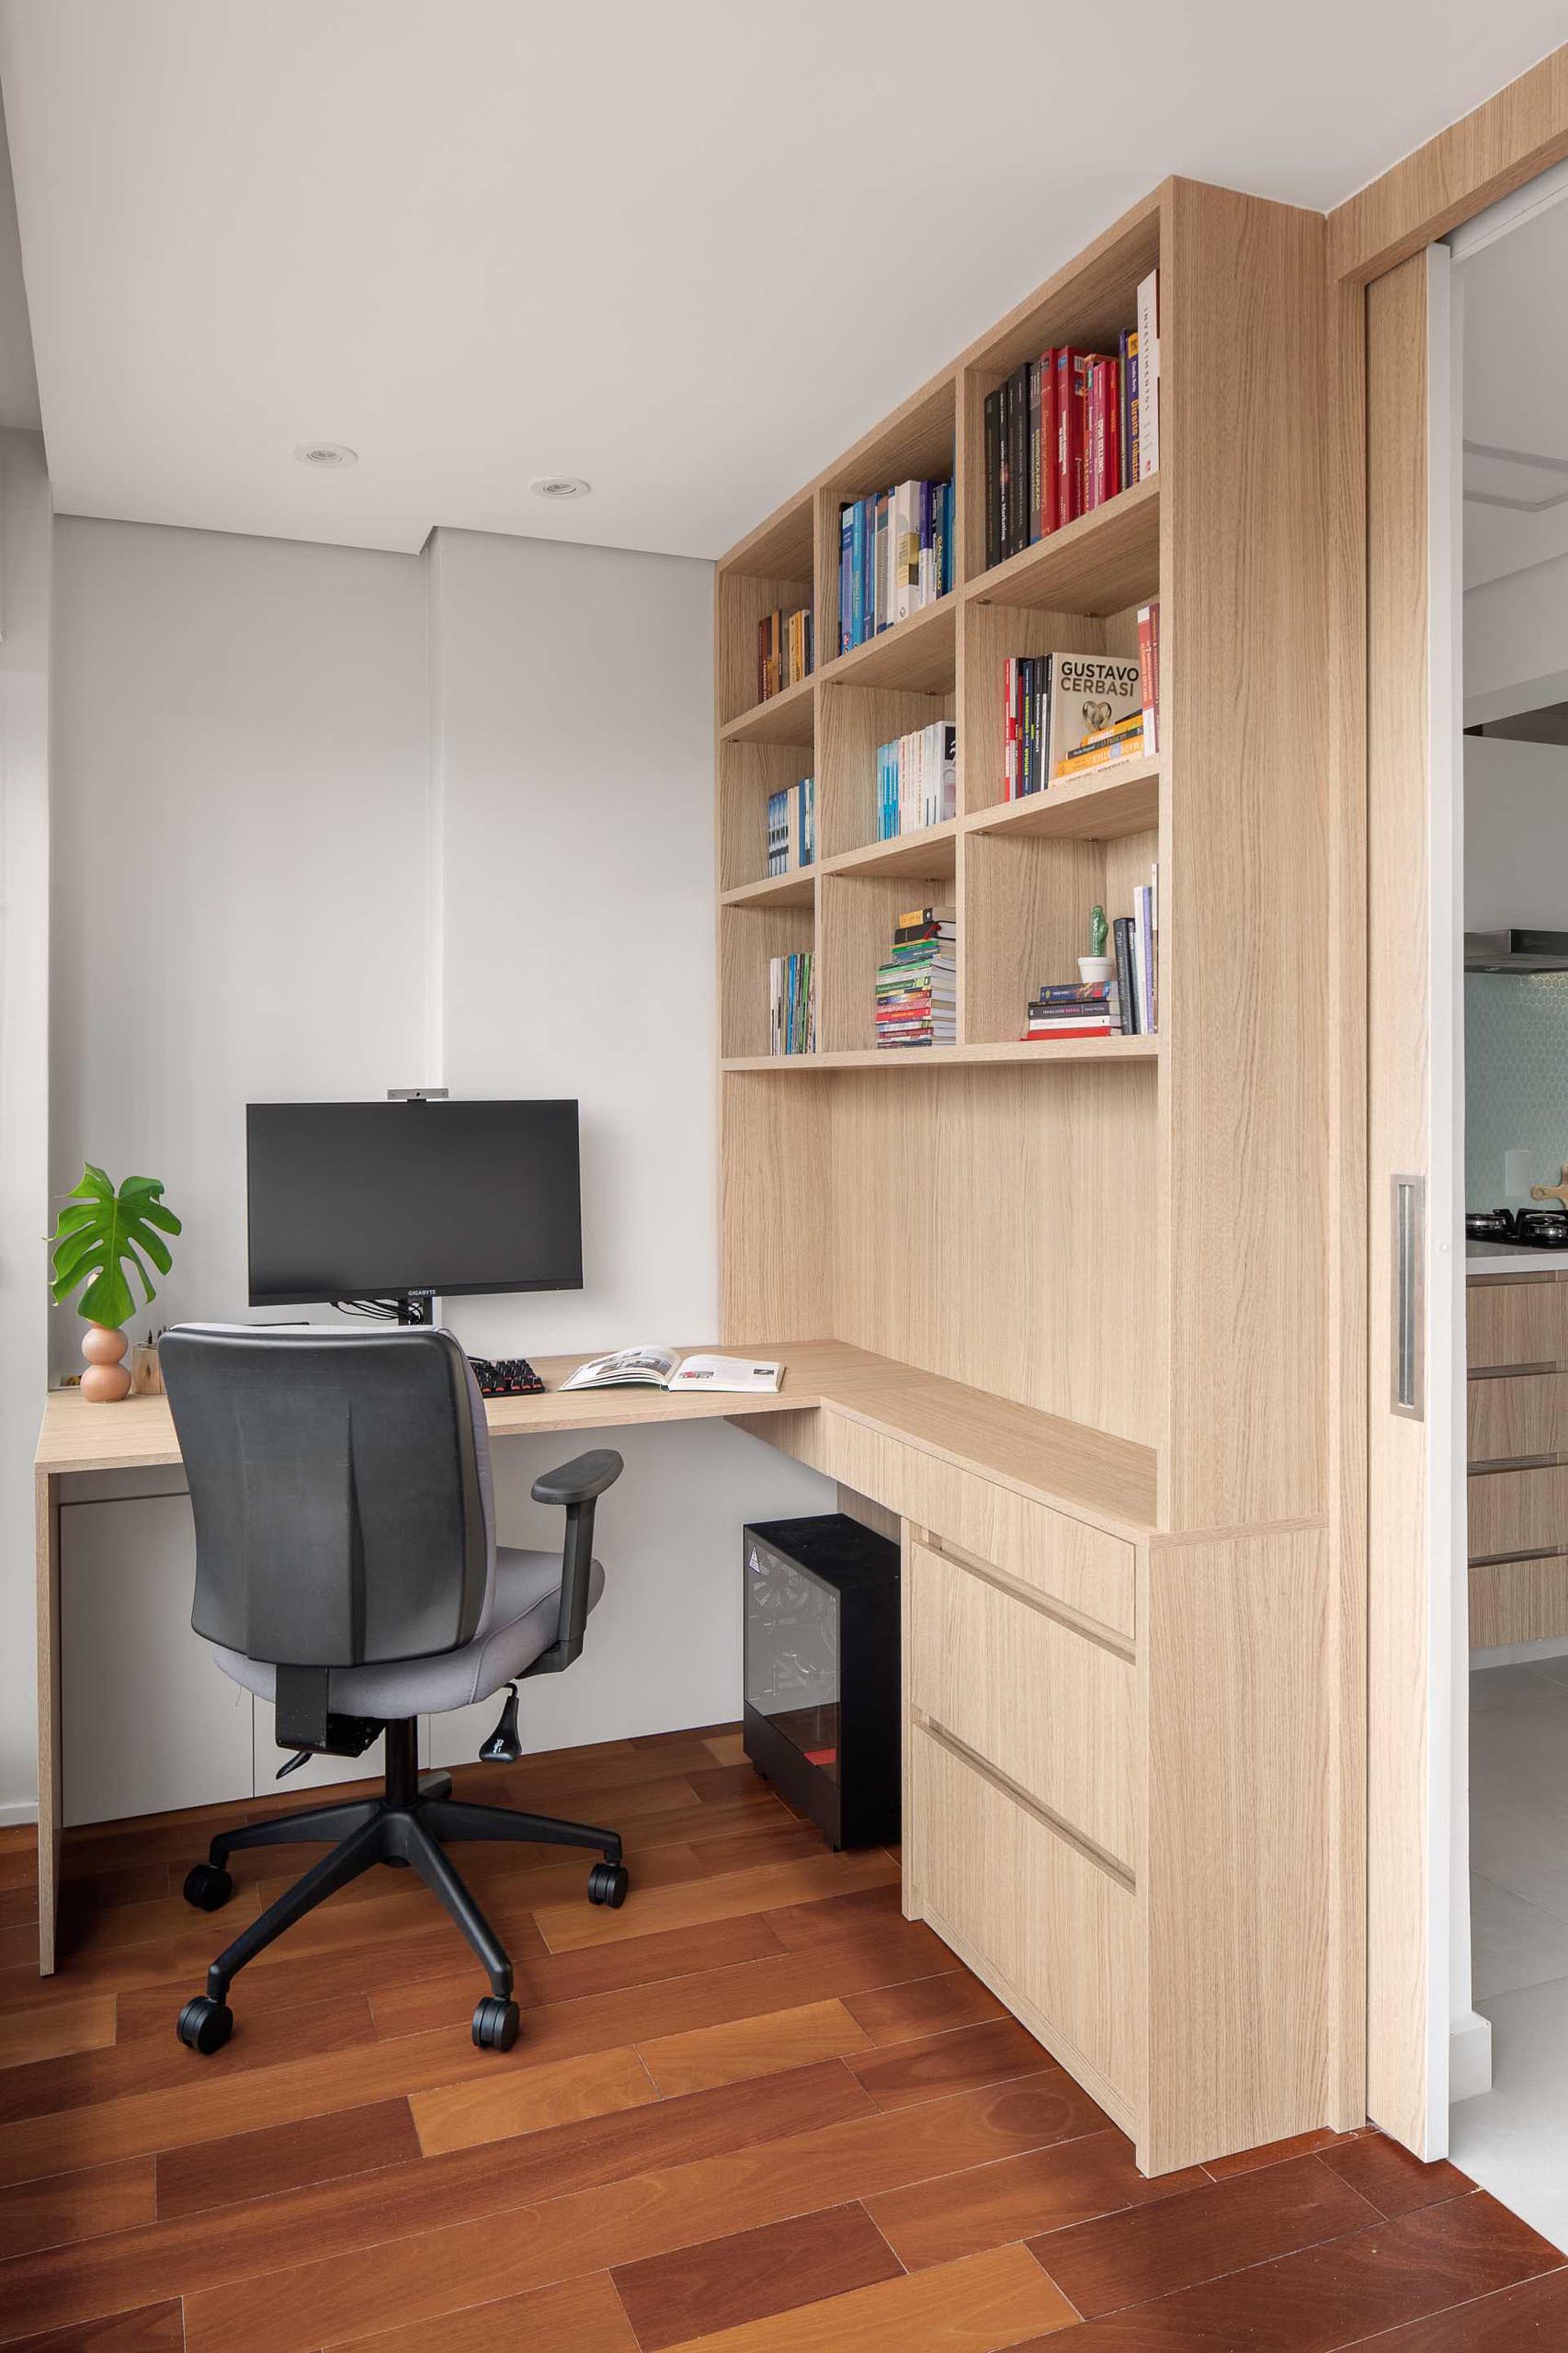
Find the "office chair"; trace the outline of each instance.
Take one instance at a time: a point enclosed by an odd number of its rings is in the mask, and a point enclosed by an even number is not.
[[[450,1775],[417,1773],[417,1717],[465,1706],[512,1687],[500,1723],[481,1755],[517,1757],[516,1680],[571,1665],[605,1580],[591,1550],[595,1503],[624,1467],[613,1450],[592,1450],[534,1481],[533,1499],[566,1507],[563,1555],[496,1546],[484,1406],[460,1347],[444,1329],[181,1325],[163,1336],[159,1356],[192,1497],[198,1558],[192,1622],[234,1682],[276,1704],[278,1746],[354,1757],[385,1731],[385,1793],[260,1820],[219,1834],[184,1882],[188,1903],[214,1912],[233,1894],[227,1861],[233,1850],[317,1839],[332,1849],[222,1950],[176,2021],[180,2041],[204,2055],[221,2049],[233,2030],[228,1995],[234,1974],[327,1896],[379,1863],[412,1868],[445,1906],[485,1969],[491,1990],[473,2013],[472,2040],[482,2049],[508,2050],[519,2029],[510,1958],[443,1849],[454,1841],[499,1840],[598,1847],[588,1900],[619,1907],[629,1889],[619,1836],[611,1830],[452,1800]]]

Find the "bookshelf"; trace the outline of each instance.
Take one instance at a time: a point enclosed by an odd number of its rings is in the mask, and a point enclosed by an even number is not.
[[[1019,1444],[1134,1447],[1152,1466],[1153,1524],[1135,1542],[1131,1773],[1137,1836],[1114,1881],[1132,1907],[1114,1957],[1086,1947],[1082,1977],[1031,2006],[1018,1978],[1052,1940],[1020,1952],[1011,1915],[962,1935],[926,1886],[973,1838],[943,1799],[920,1800],[905,1842],[905,1909],[932,1922],[1131,2131],[1153,2170],[1329,2123],[1359,2123],[1339,1869],[1360,1792],[1343,1780],[1335,1631],[1343,1603],[1327,1535],[1328,816],[1324,238],[1321,216],[1179,178],[1156,188],[721,561],[716,606],[721,1328],[734,1344],[831,1337],[966,1390],[1020,1420]],[[1161,297],[1160,472],[1006,561],[985,568],[984,400],[1022,360],[1061,345],[1111,351],[1154,267]],[[1135,655],[1138,606],[1160,600],[1162,748],[1005,801],[1002,676],[1007,658],[1057,652]],[[952,469],[956,576],[950,595],[846,655],[836,648],[840,501]],[[1160,1034],[1021,1040],[1032,986],[1074,976],[1094,903],[1120,915],[1159,861]],[[950,902],[957,916],[957,1042],[929,1049],[876,1050],[872,981],[900,909]],[[892,842],[877,841],[876,745],[939,717],[957,723],[957,814]],[[756,706],[756,620],[807,584],[814,597],[815,676]],[[775,1059],[765,1053],[767,960],[803,948],[816,959],[817,1051]],[[809,772],[817,779],[815,866],[766,881],[766,792]],[[1125,1985],[1133,2026],[1108,2085],[1063,2024],[1091,1984]],[[929,1538],[995,1563],[987,1541],[942,1527],[935,1502],[905,1522],[915,1619]],[[917,1788],[975,1788],[949,1745]],[[815,1460],[781,1415],[766,1434]],[[1042,1721],[1065,1701],[1053,1686],[1033,1695]],[[855,1487],[851,1455],[825,1466]]]

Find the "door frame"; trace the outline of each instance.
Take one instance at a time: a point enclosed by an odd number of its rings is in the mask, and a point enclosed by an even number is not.
[[[1416,1444],[1419,1504],[1439,1541],[1398,1544],[1399,1512],[1411,1505],[1390,1464],[1386,1368],[1392,1311],[1381,1224],[1390,1203],[1372,1195],[1369,1006],[1378,951],[1369,910],[1369,843],[1390,815],[1386,796],[1417,779],[1426,796],[1425,876],[1437,933],[1459,937],[1450,921],[1462,872],[1452,838],[1458,825],[1456,586],[1427,573],[1433,540],[1452,548],[1457,436],[1452,431],[1454,337],[1448,258],[1422,263],[1420,301],[1404,302],[1396,333],[1368,336],[1369,289],[1505,198],[1568,161],[1568,44],[1330,214],[1333,418],[1330,595],[1335,1068],[1331,1142],[1335,1217],[1330,1515],[1337,1574],[1336,1754],[1341,1781],[1339,1882],[1344,1904],[1335,1973],[1344,2012],[1334,2091],[1338,2120],[1359,2109],[1426,2158],[1447,2149],[1450,1993],[1449,1836],[1467,1778],[1462,1743],[1455,1738],[1455,1662],[1465,1657],[1464,1590],[1449,1534],[1463,1495],[1462,1255],[1455,1249],[1454,1170],[1430,1162],[1431,1137],[1463,1133],[1456,976],[1423,956],[1430,1025],[1421,1171],[1428,1185],[1427,1247],[1426,1418]],[[1422,536],[1419,617],[1404,612],[1405,685],[1419,688],[1388,728],[1369,711],[1369,644],[1378,537],[1392,495]],[[1385,470],[1371,480],[1369,416],[1376,403],[1396,400],[1420,376],[1420,503]],[[1448,1464],[1428,1442],[1437,1413],[1450,1434]],[[1432,464],[1434,426],[1449,462]]]

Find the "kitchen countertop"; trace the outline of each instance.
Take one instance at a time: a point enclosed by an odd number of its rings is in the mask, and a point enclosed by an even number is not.
[[[1527,1268],[1568,1272],[1568,1250],[1546,1250],[1504,1243],[1471,1240],[1465,1244],[1467,1280],[1493,1275],[1513,1274]]]

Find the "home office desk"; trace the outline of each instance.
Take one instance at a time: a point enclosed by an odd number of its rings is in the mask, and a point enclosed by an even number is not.
[[[486,1401],[492,1441],[596,1427],[729,1418],[852,1486],[902,1518],[915,1483],[898,1461],[907,1450],[932,1463],[969,1470],[1023,1498],[1081,1515],[1132,1541],[1150,1524],[1153,1507],[1153,1460],[1151,1452],[841,1344],[768,1342],[753,1352],[781,1358],[786,1371],[779,1392],[742,1399],[729,1393],[681,1394],[636,1388],[564,1392],[559,1387],[582,1357],[537,1358],[546,1393]],[[76,1473],[176,1465],[181,1458],[171,1415],[164,1396],[133,1396],[110,1405],[93,1405],[73,1388],[49,1395],[35,1460],[38,1642],[40,1970],[53,1972],[62,1832],[61,1705],[59,1506],[63,1483]],[[864,1450],[880,1441],[896,1449],[879,1465]],[[859,1441],[823,1424],[828,1415],[862,1432]],[[829,1466],[839,1458],[849,1466],[840,1474]]]

